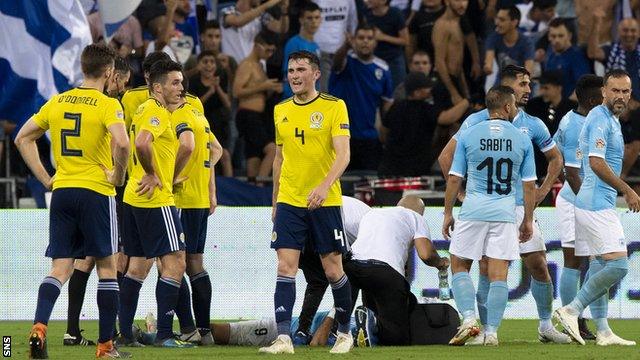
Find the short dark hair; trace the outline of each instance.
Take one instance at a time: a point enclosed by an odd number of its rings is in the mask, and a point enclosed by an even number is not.
[[[548,27],[551,28],[557,28],[561,26],[564,26],[567,30],[568,32],[573,33],[572,28],[569,24],[566,19],[562,18],[554,18],[549,22]]]
[[[204,58],[205,57],[210,56],[216,58],[216,53],[211,50],[203,50],[199,55],[198,53],[197,60],[198,62]]]
[[[356,33],[361,30],[370,31],[375,31],[375,28],[371,25],[365,22],[363,22],[359,24],[356,29],[355,32]]]
[[[182,66],[178,63],[171,60],[162,60],[153,64],[149,72],[149,85],[151,86],[155,83],[164,83],[168,74],[173,71],[182,71]]]
[[[410,60],[411,60],[416,56],[425,56],[429,57],[429,58],[431,62],[431,57],[428,52],[418,49],[420,50],[417,50],[411,55]]]
[[[497,110],[501,108],[506,104],[512,100],[512,98],[515,94],[514,90],[510,87],[501,85],[498,85],[491,88],[487,93],[485,97],[485,101],[487,109],[491,111]]]
[[[305,12],[308,12],[321,11],[321,8],[315,3],[311,1],[306,1],[301,7],[299,13],[299,17],[303,17]]]
[[[557,4],[557,0],[533,0],[533,8],[542,9],[555,8]]]
[[[501,70],[500,75],[501,80],[512,79],[517,79],[518,75],[525,75],[530,76],[530,75],[529,71],[525,68],[520,66],[514,65],[507,65]]]
[[[307,59],[310,65],[318,70],[320,66],[320,61],[317,55],[316,54],[305,50],[300,50],[302,51],[296,51],[290,54],[287,61],[288,62],[291,60],[298,60]]]
[[[521,13],[517,6],[513,5],[509,5],[511,6],[505,6],[501,7],[498,11],[502,10],[507,11],[509,17],[513,22],[513,20],[517,20],[519,24],[521,17]]]
[[[576,84],[575,92],[579,103],[584,106],[588,106],[589,102],[594,98],[601,95],[601,89],[604,84],[603,78],[599,76],[592,74],[586,74],[579,78]]]
[[[220,29],[220,25],[218,21],[216,20],[209,20],[205,22],[200,32],[201,34],[205,33],[208,29]]]
[[[606,73],[604,77],[603,84],[606,85],[610,77],[611,78],[615,78],[630,77],[629,73],[626,70],[622,69],[612,69]]]
[[[262,44],[267,45],[273,45],[273,46],[277,45],[278,41],[277,36],[272,32],[267,30],[263,30],[256,35],[254,39],[254,43]]]
[[[114,62],[114,70],[117,72],[121,74],[125,74],[131,71],[131,69],[129,63],[127,59],[119,56],[116,56]]]
[[[101,77],[105,72],[108,67],[113,67],[116,54],[112,49],[103,45],[91,44],[85,47],[81,55],[81,68],[85,77],[95,79]]]
[[[143,74],[144,73],[149,73],[151,69],[152,66],[157,62],[167,60],[171,60],[170,56],[166,53],[162,51],[154,51],[147,55],[144,59],[142,63]]]

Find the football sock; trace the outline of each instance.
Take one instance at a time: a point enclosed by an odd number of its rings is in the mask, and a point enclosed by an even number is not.
[[[186,334],[191,333],[196,330],[195,324],[193,319],[193,315],[191,305],[191,295],[190,291],[189,286],[185,277],[183,276],[180,287],[179,292],[178,300],[175,311],[179,321],[180,331],[182,334]],[[159,280],[158,284],[161,282]]]
[[[98,343],[104,343],[112,339],[114,331],[115,324],[119,299],[119,287],[116,279],[100,279],[98,284],[97,297],[97,302],[99,313],[99,334]]]
[[[564,267],[560,279],[559,289],[561,300],[563,306],[568,304],[574,299],[576,295],[578,290],[578,286],[580,278],[580,270],[566,267]]]
[[[476,297],[479,319],[480,317],[480,322],[483,326],[487,324],[487,299],[490,286],[489,280],[487,276],[481,274],[479,277],[478,288],[476,293]]]
[[[190,281],[192,290],[192,299],[196,325],[201,332],[202,333],[206,333],[210,331],[210,311],[212,295],[212,286],[210,278],[207,272],[205,271],[190,277]]]
[[[53,308],[61,290],[62,284],[59,280],[54,277],[48,276],[43,279],[43,280],[39,288],[35,317],[34,318],[34,324],[41,323],[47,325],[51,315]]]
[[[573,301],[568,305],[576,315],[582,312],[586,306],[590,304],[600,297],[608,293],[609,288],[624,278],[628,271],[628,260],[625,256],[614,260],[606,260],[604,268],[596,273],[590,275],[589,279],[585,282]]]
[[[173,337],[172,324],[173,326],[173,316],[176,310],[181,286],[181,282],[170,278],[161,277],[158,282],[156,288],[156,296],[158,313],[157,324],[157,335],[156,339],[161,341]]]
[[[506,281],[495,281],[490,283],[490,286],[488,294],[486,308],[487,306],[487,325],[485,328],[485,333],[490,334],[497,334],[497,331],[503,317],[508,298],[508,287]]]
[[[122,284],[122,280],[123,280],[125,275],[121,272],[118,271],[117,274],[117,280],[120,287]]]
[[[590,304],[589,305],[590,312],[593,319],[596,325],[597,332],[602,332],[608,330],[610,330],[607,319],[608,313],[608,291],[599,297]],[[600,258],[596,258],[591,260],[589,265],[588,276],[590,277],[594,276],[605,267],[605,261]]]
[[[290,277],[279,275],[276,282],[276,287],[274,295],[274,300],[275,318],[279,335],[285,335],[290,336],[290,329],[292,314],[292,309],[294,305],[296,293],[295,292],[295,277]]]
[[[90,273],[75,269],[69,281],[68,290],[68,294],[69,298],[68,303],[67,326],[67,333],[73,336],[80,336],[79,319],[85,295],[87,283],[90,276]]]
[[[553,286],[551,282],[541,282],[531,277],[531,293],[535,300],[540,321],[539,326],[539,330],[542,331],[547,330],[551,324],[548,320],[550,320],[552,314],[553,290]]]
[[[462,314],[464,321],[475,321],[476,317],[475,312],[474,296],[475,292],[474,286],[468,272],[459,272],[452,275],[452,290],[455,302],[459,312]]]
[[[344,274],[338,281],[331,283],[332,292],[334,300],[334,307],[336,310],[336,316],[335,318],[338,323],[338,332],[345,333],[349,333],[350,329],[350,321],[352,301],[351,300],[351,286],[347,276]]]
[[[128,275],[125,275],[120,286],[120,306],[118,310],[119,327],[122,336],[129,340],[133,340],[132,327],[137,308],[140,290],[143,284],[143,280],[133,278]]]

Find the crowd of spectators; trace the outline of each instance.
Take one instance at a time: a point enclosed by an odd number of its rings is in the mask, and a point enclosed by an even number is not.
[[[129,60],[132,70],[129,87],[145,85],[140,64],[145,55],[156,50],[163,50],[183,65],[189,81],[189,91],[203,102],[205,114],[225,151],[216,173],[225,176],[269,177],[275,148],[272,112],[274,104],[292,95],[286,81],[286,58],[293,51],[306,50],[316,53],[321,60],[320,90],[346,100],[351,124],[351,160],[349,171],[386,176],[412,176],[438,174],[434,159],[468,114],[483,108],[484,90],[498,82],[499,69],[510,64],[524,66],[532,73],[533,91],[526,111],[542,119],[554,134],[563,115],[575,106],[574,86],[581,75],[622,67],[631,73],[634,92],[629,112],[621,117],[627,146],[623,175],[640,174],[640,166],[634,166],[640,150],[640,43],[640,28],[634,16],[640,12],[640,0],[300,0],[242,0],[222,2],[208,11],[201,1],[177,0],[144,0],[108,44]],[[105,41],[99,14],[94,12],[87,16],[94,42]],[[544,157],[539,157],[539,168],[544,169]]]

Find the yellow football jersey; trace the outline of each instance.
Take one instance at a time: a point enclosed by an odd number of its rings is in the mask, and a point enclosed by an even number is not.
[[[65,188],[85,188],[107,196],[112,196],[116,195],[114,186],[108,182],[104,169],[113,169],[112,153],[110,145],[111,137],[107,127],[119,123],[124,124],[124,117],[122,109],[118,100],[107,96],[95,89],[79,87],[54,96],[31,118],[41,128],[50,131],[51,137],[52,149],[57,167],[52,189]]]
[[[176,128],[178,137],[182,131],[190,130],[194,133],[195,148],[187,164],[180,175],[182,177],[187,177],[188,179],[175,187],[174,191],[175,197],[176,207],[185,209],[190,208],[209,208],[210,204],[209,199],[209,184],[211,173],[210,152],[210,148],[215,138],[204,115],[191,105],[186,102],[172,113],[172,121]]]
[[[316,99],[306,104],[296,104],[292,97],[275,106],[274,115],[276,134],[276,144],[282,146],[283,160],[280,177],[280,184],[277,201],[299,207],[306,207],[308,194],[322,182],[328,173],[336,158],[332,140],[336,136],[349,136],[349,120],[346,106],[343,100],[321,93]],[[336,181],[330,188],[323,206],[338,206],[342,205],[340,181]]]
[[[154,208],[174,205],[174,200],[172,189],[177,148],[177,139],[174,127],[171,122],[169,111],[156,100],[151,98],[138,107],[129,131],[132,147],[130,162],[131,169],[129,178],[124,195],[124,202],[135,207],[148,208]],[[162,184],[162,188],[154,190],[153,196],[149,199],[146,194],[141,196],[136,193],[139,183],[145,172],[137,157],[135,149],[135,137],[143,130],[148,130],[153,136],[153,167]]]
[[[150,95],[148,86],[142,86],[125,91],[121,100],[124,111],[126,126],[128,130],[138,107],[148,99]],[[187,102],[193,106],[202,113],[204,113],[203,105],[199,98],[191,94],[187,93],[185,98]]]

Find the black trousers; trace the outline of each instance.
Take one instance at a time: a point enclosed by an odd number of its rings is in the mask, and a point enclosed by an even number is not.
[[[385,263],[376,261],[370,261],[351,260],[344,263],[345,271],[354,290],[361,289],[362,293],[363,304],[376,314],[378,330],[378,341],[380,345],[410,345],[410,315],[418,301],[410,291],[410,287],[406,279],[390,266]]]

